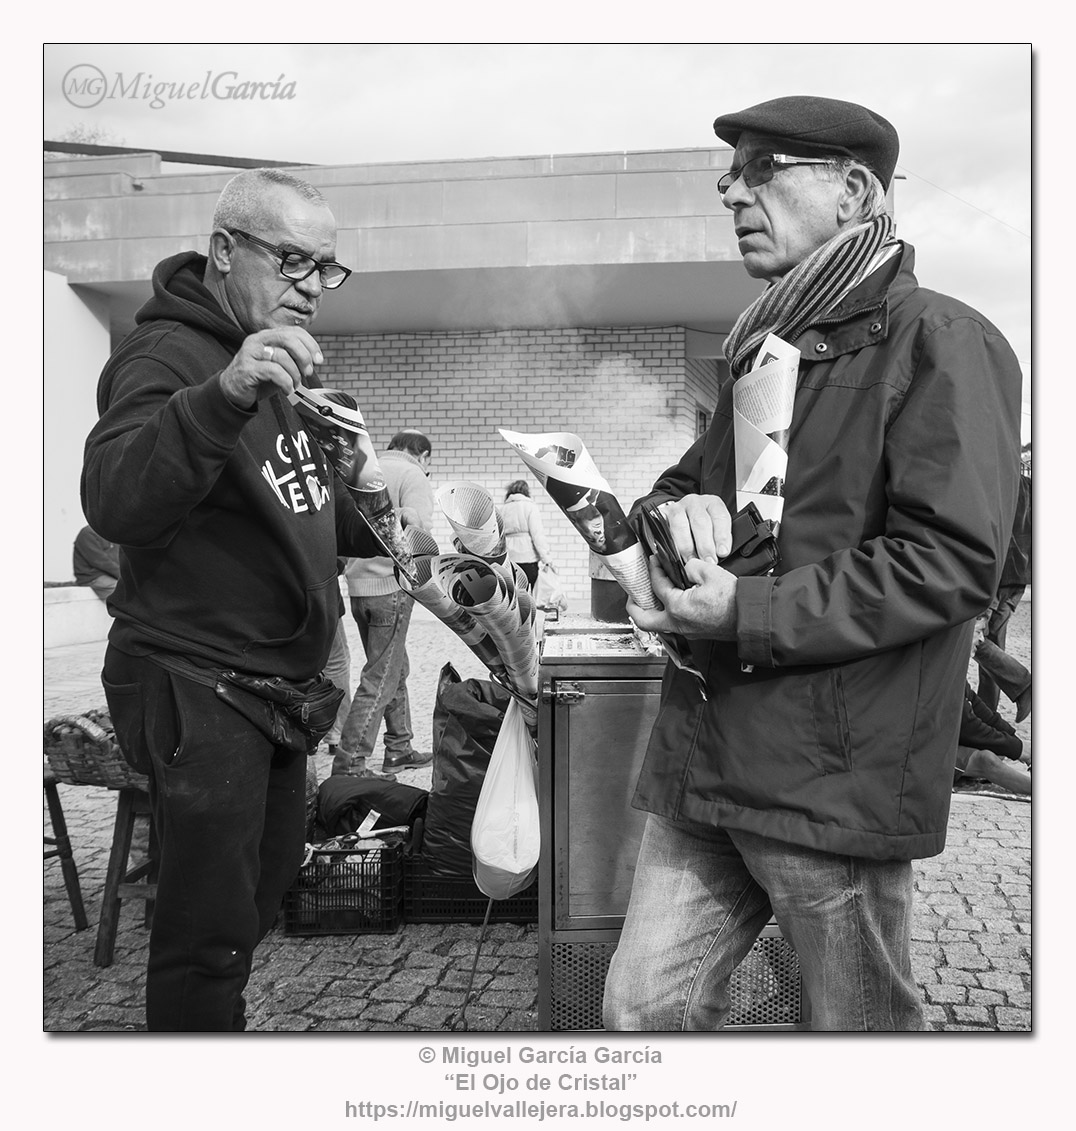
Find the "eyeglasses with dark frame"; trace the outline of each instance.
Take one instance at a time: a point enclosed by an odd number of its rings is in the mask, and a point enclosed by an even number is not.
[[[753,188],[769,182],[780,168],[804,165],[818,165],[833,164],[833,158],[804,158],[780,154],[764,154],[751,159],[738,169],[731,169],[719,179],[717,188],[720,196],[724,197],[738,179],[742,176],[746,187]]]
[[[317,270],[322,287],[333,290],[343,284],[353,271],[336,262],[320,262],[303,253],[289,250],[270,243],[239,229],[225,229],[230,235],[240,237],[272,253],[279,258],[279,268],[283,276],[294,281],[303,281]]]

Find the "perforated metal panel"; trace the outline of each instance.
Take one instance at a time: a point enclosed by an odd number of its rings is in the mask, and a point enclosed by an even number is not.
[[[606,973],[616,947],[615,943],[553,943],[551,948],[550,1029],[554,1031],[581,1031],[602,1029],[602,1000]]]
[[[804,1021],[798,962],[793,948],[780,936],[763,936],[757,940],[752,950],[734,973],[730,981],[731,1012],[726,1028],[758,1026],[774,1027],[799,1025]],[[602,999],[606,973],[616,946],[616,942],[554,942],[551,947],[550,1008],[550,1029],[554,1031],[602,1030]]]
[[[779,936],[763,936],[758,939],[750,952],[734,973],[730,983],[731,1012],[728,1025],[737,1027],[763,1025],[768,1027],[799,1023],[804,1019],[799,966],[795,951],[785,939]]]

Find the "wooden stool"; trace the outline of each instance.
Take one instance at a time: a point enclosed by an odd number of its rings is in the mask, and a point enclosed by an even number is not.
[[[157,845],[147,791],[135,788],[120,788],[118,792],[117,811],[111,850],[108,863],[94,957],[95,966],[106,967],[112,963],[122,899],[137,898],[145,901],[144,923],[147,927],[151,924],[156,893]],[[134,868],[127,868],[135,819],[144,815],[150,815],[148,859]]]
[[[57,776],[46,766],[44,772],[44,792],[49,812],[53,836],[43,838],[46,847],[42,855],[45,860],[56,857],[60,859],[63,877],[77,932],[86,929],[89,925],[82,898],[77,868],[75,863],[57,787]]]

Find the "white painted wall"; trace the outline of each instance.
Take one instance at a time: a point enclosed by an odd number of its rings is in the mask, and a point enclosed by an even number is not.
[[[85,523],[79,496],[79,487],[85,438],[96,421],[96,384],[111,349],[107,306],[103,299],[72,289],[62,274],[44,271],[44,342],[43,581],[73,580],[72,545],[77,532]]]
[[[112,619],[105,604],[90,587],[83,586],[48,588],[43,590],[43,627],[45,648],[61,647],[105,640],[111,627]]]

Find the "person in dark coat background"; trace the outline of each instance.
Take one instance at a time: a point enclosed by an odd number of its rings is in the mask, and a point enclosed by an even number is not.
[[[73,568],[76,584],[91,587],[101,600],[106,600],[114,592],[120,576],[119,547],[103,538],[87,525],[80,530],[73,545]]]
[[[959,775],[986,780],[1016,794],[1031,795],[1030,757],[1025,754],[1023,743],[1012,725],[980,698],[970,685],[966,683],[964,708],[961,721],[956,766]]]
[[[1017,505],[1010,541],[996,595],[991,607],[983,647],[984,661],[980,661],[977,693],[989,707],[997,708],[1001,690],[1015,701],[1021,694],[1026,701],[1018,706],[1023,713],[1018,715],[1018,721],[1031,710],[1030,676],[1023,688],[1018,688],[1016,694],[1012,694],[1012,681],[999,683],[990,663],[992,652],[991,646],[1004,652],[1006,643],[1008,623],[1032,579],[1032,532],[1031,477],[1028,470],[1021,474]]]
[[[967,683],[965,682],[963,711],[961,720],[956,761],[957,781],[963,776],[984,779],[1016,794],[1031,795],[1030,755],[1013,725],[1004,718]],[[980,657],[991,614],[989,610],[976,621],[973,637],[973,657]],[[995,667],[994,672],[1001,686],[1005,687],[1009,664],[1004,664],[1000,675]],[[1003,654],[1011,663],[1027,674],[1019,663]],[[1025,716],[1017,712],[1017,723]]]

